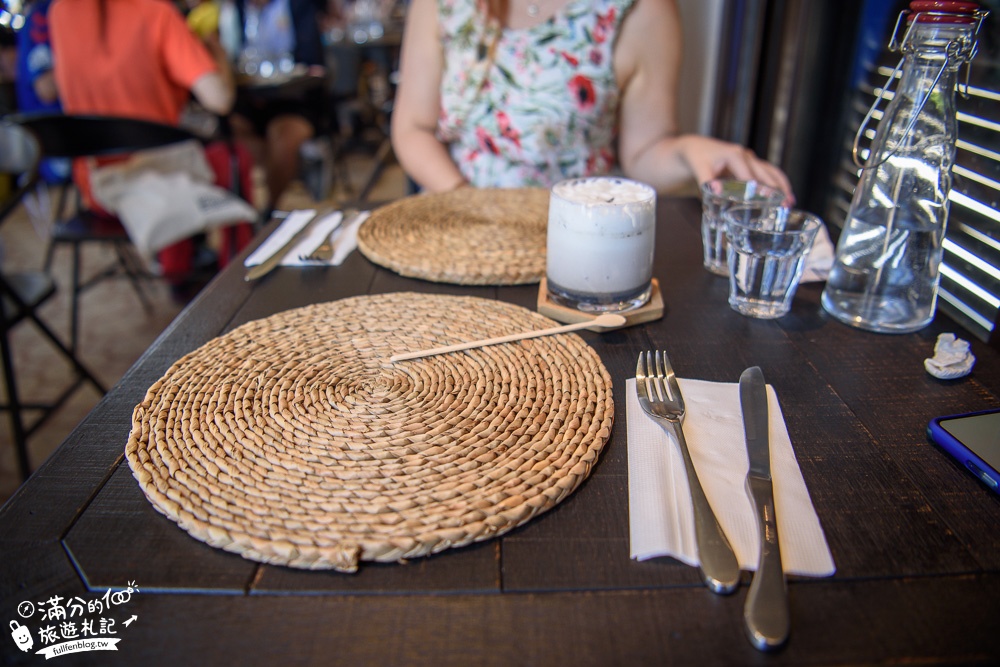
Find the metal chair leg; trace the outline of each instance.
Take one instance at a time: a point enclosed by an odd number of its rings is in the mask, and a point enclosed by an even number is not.
[[[22,408],[16,382],[8,336],[9,332],[5,323],[0,323],[0,362],[3,366],[3,374],[7,397],[7,408],[10,413],[10,420],[18,467],[23,481],[30,476],[31,470],[27,447],[27,434],[21,414]]]
[[[30,319],[38,329],[72,366],[77,377],[62,393],[56,400],[48,404],[28,403],[22,402],[18,388],[10,345],[9,328],[5,317],[0,320],[0,363],[3,367],[3,378],[8,401],[2,407],[10,412],[10,420],[19,471],[23,479],[27,479],[31,472],[28,444],[29,436],[41,426],[61,407],[83,382],[89,382],[103,395],[108,391],[104,386],[82,363],[52,330],[40,318],[33,308],[24,303],[14,294],[8,292],[6,296],[18,310],[19,314],[16,321],[22,318]],[[43,415],[29,427],[25,425],[22,413],[26,409],[43,411]]]
[[[36,313],[32,312],[28,315],[35,325],[63,355],[70,362],[77,374],[89,382],[102,394],[107,394],[107,389],[82,363],[73,352],[71,348],[64,343],[39,317]]]
[[[75,358],[78,350],[79,319],[78,310],[81,291],[80,282],[80,271],[81,253],[80,244],[74,243],[72,249],[71,284],[70,297],[71,301],[70,306],[70,339],[69,348]]]
[[[121,241],[114,244],[116,254],[122,271],[128,279],[133,290],[136,294],[142,305],[144,312],[150,314],[153,310],[153,304],[141,282],[145,276],[145,272],[129,241]]]

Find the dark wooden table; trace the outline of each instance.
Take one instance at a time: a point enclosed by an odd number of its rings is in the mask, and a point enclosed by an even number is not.
[[[802,286],[790,314],[778,321],[758,321],[737,315],[726,304],[727,284],[701,268],[697,201],[661,199],[655,263],[668,310],[661,321],[602,335],[584,333],[613,375],[616,415],[613,435],[591,477],[562,505],[501,538],[406,564],[364,564],[356,576],[260,565],[200,543],[151,508],[122,458],[133,406],[177,358],[236,326],[293,307],[360,294],[411,290],[498,298],[534,308],[536,286],[468,288],[409,280],[373,265],[357,252],[338,268],[282,268],[256,284],[244,284],[239,265],[224,272],[180,316],[0,513],[0,608],[4,621],[21,620],[34,632],[41,623],[16,615],[23,600],[42,606],[54,596],[92,600],[134,581],[140,592],[114,611],[119,651],[59,656],[60,664],[343,664],[566,665],[757,664],[832,665],[888,663],[997,664],[1000,660],[1000,500],[927,441],[924,428],[933,416],[1000,407],[1000,352],[972,340],[978,360],[971,377],[939,382],[922,369],[940,331],[971,338],[943,315],[917,335],[887,336],[854,330],[828,318],[819,307],[820,285]],[[802,470],[838,568],[833,578],[789,581],[792,633],[789,644],[777,654],[760,654],[745,640],[741,618],[749,574],[734,596],[717,597],[700,584],[696,570],[670,559],[641,563],[629,560],[624,387],[640,350],[666,348],[680,377],[735,382],[744,368],[758,364],[777,391]],[[43,657],[20,652],[6,635],[1,655],[12,664],[40,664]]]

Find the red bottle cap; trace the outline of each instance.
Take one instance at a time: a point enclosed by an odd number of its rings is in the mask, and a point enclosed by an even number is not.
[[[913,0],[909,6],[911,13],[907,20],[911,22],[915,19],[922,23],[970,23],[974,20],[972,15],[980,8],[979,3],[947,0]]]

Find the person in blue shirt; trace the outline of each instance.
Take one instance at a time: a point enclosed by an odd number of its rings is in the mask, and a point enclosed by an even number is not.
[[[17,74],[15,90],[18,110],[23,113],[62,112],[53,71],[53,56],[49,37],[48,12],[52,0],[40,0],[32,3],[25,16],[25,22],[17,36]],[[70,172],[70,161],[61,159],[48,159],[40,164],[40,174],[46,183],[63,183],[68,180]]]

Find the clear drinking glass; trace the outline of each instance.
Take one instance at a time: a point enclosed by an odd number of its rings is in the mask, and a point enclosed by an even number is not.
[[[785,200],[785,195],[780,191],[753,181],[744,181],[724,179],[717,179],[702,184],[701,189],[703,207],[702,230],[704,258],[703,264],[710,272],[723,276],[728,275],[725,229],[723,215],[730,206],[741,203],[765,203],[777,208]]]
[[[806,257],[822,223],[818,217],[807,212],[762,204],[734,205],[724,214],[727,243],[727,266],[730,283],[729,303],[734,310],[748,316],[765,319],[779,318],[787,313],[804,270]]]
[[[611,312],[635,309],[645,304],[650,299],[654,248],[656,191],[644,183],[616,177],[593,177],[572,179],[558,183],[551,189],[547,238],[547,286],[550,299],[558,304],[586,312]]]

